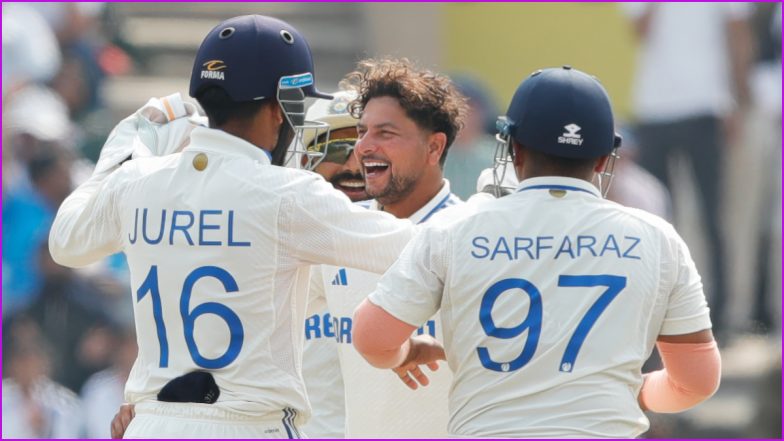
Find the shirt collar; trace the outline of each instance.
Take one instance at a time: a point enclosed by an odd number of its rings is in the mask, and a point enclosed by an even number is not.
[[[268,152],[240,138],[221,130],[202,127],[195,127],[191,134],[191,144],[182,151],[207,151],[219,154],[227,154],[247,157],[249,159],[259,162],[264,165],[271,165],[271,154]]]
[[[549,190],[553,189],[558,190],[573,191],[584,194],[586,193],[602,198],[600,191],[590,182],[580,179],[567,177],[553,176],[546,176],[526,179],[520,182],[516,190],[516,193],[540,190]]]
[[[415,224],[420,223],[429,219],[431,215],[443,208],[451,196],[450,184],[447,179],[443,179],[443,185],[437,194],[421,208],[411,215],[408,219]],[[377,200],[372,200],[370,206],[370,210],[380,210],[381,207]]]

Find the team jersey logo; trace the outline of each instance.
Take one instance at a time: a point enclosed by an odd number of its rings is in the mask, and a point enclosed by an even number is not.
[[[558,139],[558,143],[563,144],[569,144],[577,146],[580,146],[584,141],[581,134],[577,133],[582,129],[579,125],[572,123],[564,126],[565,132]]]
[[[204,70],[201,71],[201,79],[210,79],[225,80],[225,75],[223,71],[227,67],[222,60],[211,60],[203,63]]]
[[[345,268],[341,268],[336,274],[333,280],[332,279],[331,285],[338,286],[347,286],[347,275],[346,270]]]

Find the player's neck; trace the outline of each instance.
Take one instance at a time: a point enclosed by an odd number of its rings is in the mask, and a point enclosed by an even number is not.
[[[419,210],[434,198],[444,185],[443,176],[441,173],[434,173],[430,175],[423,176],[416,184],[410,194],[399,201],[389,204],[383,206],[383,210],[401,219],[408,218]]]
[[[252,125],[247,124],[243,122],[229,122],[219,127],[214,127],[225,132],[248,142],[259,148],[270,152],[275,144],[275,137],[277,135],[265,130],[259,130]]]

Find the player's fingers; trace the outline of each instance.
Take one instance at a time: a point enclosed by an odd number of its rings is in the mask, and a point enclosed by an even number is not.
[[[417,390],[418,386],[417,382],[409,376],[407,369],[396,368],[395,371],[401,381],[412,390]]]
[[[419,383],[423,386],[427,386],[429,383],[429,379],[419,367],[419,366],[414,367],[410,372]]]
[[[111,423],[111,431],[110,429],[112,439],[118,439],[122,438],[123,432],[124,432],[119,417],[119,413],[115,415],[115,416]]]
[[[439,368],[439,366],[437,362],[431,362],[426,364],[431,371],[437,371]]]

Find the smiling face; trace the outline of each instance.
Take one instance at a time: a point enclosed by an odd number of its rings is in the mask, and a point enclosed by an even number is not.
[[[370,199],[369,195],[365,192],[365,183],[362,175],[359,161],[353,151],[348,157],[346,162],[342,164],[334,162],[323,161],[312,170],[321,175],[337,189],[347,195],[352,202],[360,201]],[[334,140],[345,139],[355,139],[357,136],[357,131],[355,127],[349,127],[331,131],[330,135],[330,139]],[[328,157],[332,156],[327,150]]]
[[[430,134],[417,126],[415,122],[407,116],[397,99],[387,96],[383,96],[370,99],[363,111],[357,128],[359,137],[355,151],[364,173],[367,194],[376,199],[383,205],[393,204],[402,200],[413,192],[418,182],[432,164],[429,157],[428,146]]]

